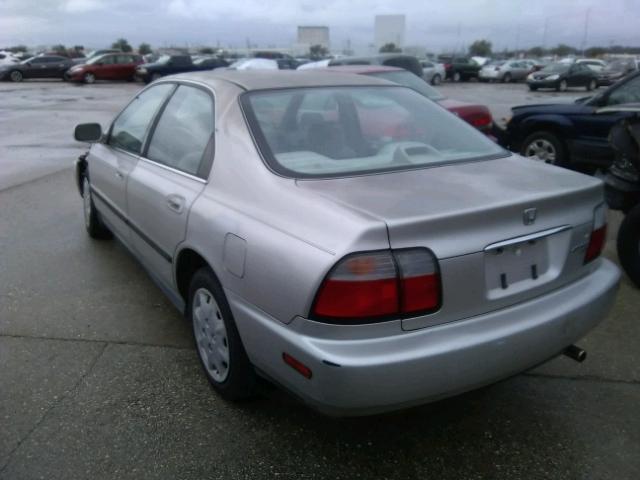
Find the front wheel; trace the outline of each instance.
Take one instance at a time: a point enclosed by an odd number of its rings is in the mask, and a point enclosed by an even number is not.
[[[95,83],[96,78],[94,74],[89,72],[84,75],[83,79],[85,84],[91,84]]]
[[[440,84],[442,80],[441,76],[439,74],[435,74],[432,78],[431,82],[432,84],[432,85],[436,86]]]
[[[633,283],[640,289],[640,205],[636,205],[625,217],[621,224],[618,234],[617,241],[617,250],[621,265]]]
[[[533,85],[529,85],[529,90],[532,91],[537,91],[538,87]]]
[[[190,284],[186,315],[191,322],[198,356],[202,367],[209,381],[215,390],[228,400],[238,400],[252,396],[256,382],[256,375],[245,351],[231,311],[221,286],[211,270],[206,266],[195,273]]]
[[[560,166],[564,166],[566,162],[564,145],[560,139],[553,133],[545,131],[531,133],[524,141],[520,153],[524,156],[534,160]]]
[[[591,91],[597,88],[597,84],[596,80],[592,79],[588,84],[586,87],[587,91]]]
[[[21,82],[23,79],[23,74],[19,70],[15,70],[11,72],[9,76],[10,80],[14,82]]]
[[[455,72],[453,75],[453,81],[456,82],[460,82],[462,78],[460,73],[459,72]]]
[[[150,77],[150,82],[153,82],[161,78],[163,76],[159,73],[153,73]]]
[[[556,90],[560,92],[566,92],[568,87],[567,81],[565,80],[561,80],[557,85]]]
[[[511,74],[506,72],[502,79],[503,82],[506,83],[510,83],[512,79]]]

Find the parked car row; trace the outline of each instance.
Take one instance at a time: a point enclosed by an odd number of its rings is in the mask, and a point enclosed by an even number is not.
[[[67,57],[52,55],[41,55],[29,58],[19,63],[8,62],[0,64],[0,79],[19,82],[25,79],[38,78],[60,78],[66,80],[91,84],[98,80],[141,80],[147,83],[167,75],[192,71],[208,70],[229,65],[226,61],[218,57],[192,57],[188,55],[164,55],[152,63],[144,63],[143,58],[139,55],[117,51],[98,51],[95,55],[91,54],[80,63]]]

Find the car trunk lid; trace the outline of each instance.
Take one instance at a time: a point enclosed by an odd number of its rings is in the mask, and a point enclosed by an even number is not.
[[[440,311],[423,317],[403,320],[404,328],[417,328],[463,318],[519,302],[551,290],[584,274],[583,259],[593,220],[594,208],[602,202],[601,181],[587,176],[513,155],[506,158],[392,173],[338,179],[297,181],[299,187],[316,193],[329,200],[366,213],[386,222],[390,247],[394,249],[425,247],[431,250],[440,261],[443,289],[443,305]]]

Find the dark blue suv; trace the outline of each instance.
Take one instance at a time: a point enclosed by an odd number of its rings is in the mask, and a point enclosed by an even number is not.
[[[539,160],[565,167],[579,169],[609,166],[613,160],[613,152],[608,143],[609,131],[616,122],[632,114],[628,112],[610,111],[607,107],[623,104],[640,102],[640,72],[629,76],[595,96],[579,99],[569,104],[544,104],[520,106],[512,108],[512,117],[507,124],[506,130],[497,132],[500,144],[508,149]]]

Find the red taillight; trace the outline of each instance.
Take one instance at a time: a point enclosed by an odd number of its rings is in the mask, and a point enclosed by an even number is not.
[[[584,262],[585,264],[594,260],[599,257],[603,250],[606,242],[606,210],[603,204],[601,205],[594,210],[594,226],[590,236],[589,243],[585,255]]]
[[[313,317],[321,320],[350,322],[365,321],[374,321],[381,318],[394,318],[432,312],[440,307],[440,280],[437,262],[432,253],[425,249],[408,249],[403,250],[366,253],[351,255],[340,261],[326,277],[318,292],[312,312]]]
[[[471,115],[467,118],[468,123],[477,128],[480,129],[488,128],[492,123],[492,116],[487,113],[479,113]]]

